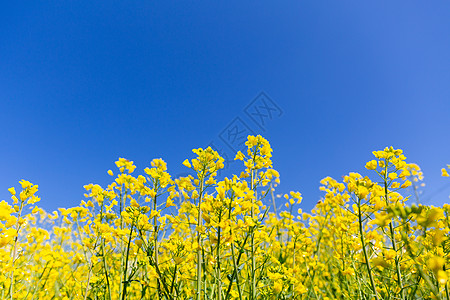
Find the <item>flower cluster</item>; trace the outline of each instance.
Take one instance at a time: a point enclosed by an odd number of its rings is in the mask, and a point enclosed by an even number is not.
[[[260,136],[248,136],[246,153],[238,152],[235,159],[243,162],[241,174],[219,179],[216,174],[224,167],[224,159],[212,148],[192,150],[195,156],[181,163],[197,175],[172,179],[163,159],[153,159],[142,175],[133,175],[136,167],[132,161],[122,158],[116,162],[117,171],[108,170],[113,182],[105,187],[95,184],[85,185],[86,197],[78,206],[47,213],[38,207],[38,186],[24,180],[20,181],[20,191],[10,187],[11,201],[0,201],[0,299],[220,299],[449,299],[448,287],[450,254],[450,204],[436,207],[410,203],[412,198],[420,204],[418,189],[424,177],[417,164],[407,163],[402,151],[391,147],[373,153],[374,159],[366,163],[367,174],[349,173],[341,182],[329,177],[322,179],[320,189],[325,194],[310,212],[303,212],[299,206],[302,200],[301,192],[277,194],[275,189],[280,182],[278,172],[272,168],[272,149],[268,141]],[[450,170],[449,166],[440,170],[446,178]]]

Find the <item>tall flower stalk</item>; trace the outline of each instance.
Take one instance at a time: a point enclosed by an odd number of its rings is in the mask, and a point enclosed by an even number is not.
[[[184,162],[196,175],[171,179],[164,161],[155,158],[141,175],[133,175],[134,162],[121,158],[116,163],[119,171],[110,184],[105,188],[92,184],[85,185],[87,199],[76,206],[48,214],[33,204],[39,200],[34,194],[38,187],[21,180],[22,190],[20,194],[11,187],[12,203],[0,200],[0,300],[23,299],[119,299],[126,300],[149,299],[169,300],[192,299],[198,300],[263,299],[387,299],[449,299],[450,205],[436,207],[424,205],[408,206],[407,197],[420,195],[416,189],[408,189],[412,181],[421,176],[420,168],[406,163],[401,151],[390,148],[373,152],[376,158],[366,164],[376,179],[356,173],[345,175],[342,183],[329,177],[322,179],[320,190],[326,192],[309,213],[293,207],[301,201],[301,193],[276,194],[275,188],[280,175],[272,168],[271,149],[267,141],[259,136],[249,136],[245,154],[238,152],[235,158],[244,162],[243,172],[216,182],[217,173],[223,166],[224,159],[211,149],[194,149],[195,157]],[[441,174],[448,177],[448,165]],[[288,209],[275,209],[283,203]],[[175,196],[183,200],[174,204]]]
[[[224,167],[223,163],[224,159],[215,151],[210,147],[206,149],[199,148],[192,151],[198,156],[190,162],[186,159],[183,163],[186,167],[191,168],[197,173],[196,183],[198,184],[198,188],[193,198],[198,200],[197,205],[197,249],[196,254],[197,258],[196,275],[196,299],[199,300],[202,298],[202,271],[203,259],[202,236],[203,230],[202,203],[206,187],[215,183],[215,177],[217,176],[217,172]]]

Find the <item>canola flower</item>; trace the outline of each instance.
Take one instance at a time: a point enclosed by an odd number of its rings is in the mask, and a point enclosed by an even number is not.
[[[450,243],[449,236],[449,204],[437,207],[409,203],[420,203],[420,189],[423,175],[418,165],[407,162],[402,150],[390,147],[373,153],[375,158],[366,163],[367,174],[349,173],[341,182],[329,177],[322,179],[320,188],[325,195],[309,213],[300,209],[302,194],[293,191],[282,196],[275,194],[280,178],[272,163],[272,150],[268,141],[260,136],[248,136],[247,151],[237,153],[235,159],[242,161],[242,172],[229,178],[218,179],[217,173],[224,167],[224,159],[212,148],[192,150],[195,156],[182,163],[197,175],[172,179],[163,160],[153,159],[142,175],[133,175],[136,167],[132,161],[122,158],[116,162],[117,171],[108,170],[113,182],[105,187],[94,184],[85,185],[86,197],[78,206],[48,213],[39,208],[38,186],[24,180],[20,181],[20,189],[10,187],[11,201],[0,201],[0,296],[5,299],[219,299],[450,299],[448,288]],[[276,205],[277,195],[287,208],[282,211]],[[449,177],[450,165],[441,170],[442,176]]]

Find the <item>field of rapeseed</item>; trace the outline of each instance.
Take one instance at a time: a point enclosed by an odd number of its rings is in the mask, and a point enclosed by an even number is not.
[[[92,184],[86,185],[86,200],[76,207],[59,210],[49,214],[38,207],[38,186],[22,179],[20,191],[10,187],[11,202],[0,201],[0,291],[1,299],[311,299],[449,299],[448,277],[450,204],[439,207],[408,204],[416,199],[422,173],[418,166],[407,162],[401,150],[390,148],[373,152],[374,158],[365,165],[368,177],[351,172],[340,182],[328,177],[321,181],[324,196],[310,213],[302,212],[298,204],[303,200],[299,191],[284,195],[287,209],[278,212],[275,203],[275,189],[279,181],[279,173],[272,168],[272,148],[262,136],[248,136],[248,153],[238,152],[235,159],[243,162],[242,173],[220,181],[216,173],[224,167],[222,158],[212,149],[194,149],[195,158],[182,162],[197,175],[172,179],[163,160],[154,159],[142,175],[135,176],[133,162],[122,158],[115,162],[119,170],[107,172],[115,179],[107,188]],[[449,176],[445,167],[441,175]]]

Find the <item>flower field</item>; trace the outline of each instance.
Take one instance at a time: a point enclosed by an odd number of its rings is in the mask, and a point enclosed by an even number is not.
[[[132,161],[121,158],[116,162],[117,171],[108,171],[113,183],[106,187],[93,184],[86,185],[86,198],[79,206],[46,213],[35,204],[40,200],[37,186],[25,180],[20,181],[20,188],[10,188],[11,201],[0,201],[0,299],[203,299],[450,299],[448,284],[450,251],[449,228],[450,204],[439,207],[410,204],[419,202],[417,190],[423,177],[420,167],[407,161],[401,150],[390,148],[373,152],[374,158],[366,164],[366,176],[351,172],[340,182],[329,177],[322,179],[320,188],[325,195],[309,213],[300,210],[301,194],[293,191],[277,199],[278,172],[272,168],[272,150],[268,141],[260,136],[248,136],[246,153],[237,152],[235,159],[242,161],[242,173],[222,180],[216,173],[224,167],[224,160],[213,149],[194,149],[193,158],[182,163],[197,175],[172,179],[163,160],[155,158],[142,175],[134,175],[135,166]],[[281,212],[274,203],[286,202]],[[443,176],[448,176],[448,167],[441,170]]]

